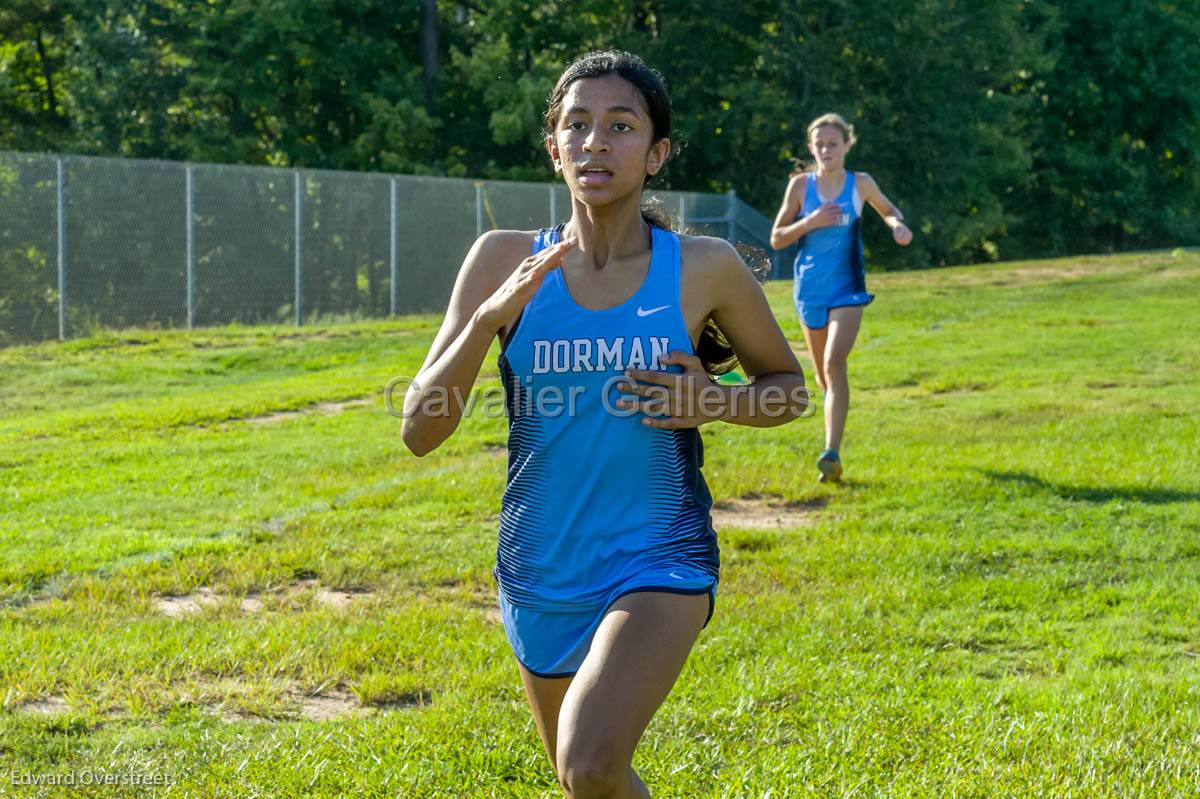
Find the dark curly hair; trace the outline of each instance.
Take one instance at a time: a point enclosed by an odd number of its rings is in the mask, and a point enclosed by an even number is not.
[[[547,137],[553,136],[560,116],[564,96],[572,84],[581,79],[599,78],[611,74],[616,74],[635,86],[643,97],[653,128],[653,141],[669,138],[671,130],[671,104],[663,76],[637,56],[623,51],[607,50],[587,53],[570,63],[558,79],[550,95],[544,117],[544,132]],[[696,349],[696,354],[709,374],[713,376],[730,372],[739,365],[734,351],[716,322],[708,319]],[[666,230],[672,230],[671,217],[658,205],[644,201],[641,207],[642,217],[648,224]]]

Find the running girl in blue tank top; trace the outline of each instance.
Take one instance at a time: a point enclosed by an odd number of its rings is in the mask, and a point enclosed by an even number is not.
[[[808,404],[801,369],[751,272],[725,240],[671,233],[665,220],[642,208],[643,183],[662,169],[670,154],[670,102],[660,75],[626,52],[588,54],[570,65],[556,83],[546,113],[546,146],[555,169],[572,193],[571,217],[556,228],[538,231],[492,231],[475,242],[458,276],[444,322],[405,401],[404,443],[418,456],[433,450],[453,432],[491,342],[498,339],[509,423],[509,456],[495,569],[504,624],[545,749],[567,796],[648,797],[649,791],[631,767],[634,749],[712,614],[720,566],[709,491],[702,475],[701,424],[717,420],[766,428],[801,416]],[[749,385],[720,385],[711,378],[738,363],[753,380]]]
[[[864,307],[875,298],[867,290],[860,227],[864,202],[870,204],[890,227],[897,245],[906,246],[913,240],[899,209],[886,198],[869,174],[845,171],[844,158],[856,141],[852,128],[838,114],[825,114],[808,125],[808,147],[816,162],[810,170],[793,173],[772,229],[771,245],[780,250],[799,240],[802,244],[795,261],[795,303],[819,385],[825,393],[825,449],[817,461],[821,482],[839,480],[842,473],[840,451],[849,404],[847,360],[859,330]]]

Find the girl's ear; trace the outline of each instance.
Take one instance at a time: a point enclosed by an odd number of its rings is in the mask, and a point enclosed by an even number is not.
[[[648,154],[646,170],[649,176],[654,176],[666,163],[670,155],[671,149],[671,143],[669,139],[663,138],[653,143]]]
[[[562,169],[560,153],[556,138],[553,134],[545,136],[545,146],[550,157],[556,174],[561,173]]]

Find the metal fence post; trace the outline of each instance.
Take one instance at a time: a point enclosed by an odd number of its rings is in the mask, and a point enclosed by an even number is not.
[[[163,168],[173,182],[176,167],[184,168],[185,210],[185,319],[168,312],[175,325],[183,321],[189,331],[227,315],[257,314],[286,307],[282,270],[286,252],[277,240],[284,232],[286,208],[280,207],[287,170],[293,175],[293,270],[294,326],[306,325],[306,243],[309,227],[314,235],[314,316],[327,310],[317,266],[329,246],[336,247],[343,238],[361,236],[360,215],[339,216],[343,208],[356,209],[361,201],[371,207],[371,249],[379,256],[379,213],[389,210],[388,266],[391,280],[387,298],[377,296],[379,259],[374,259],[368,289],[375,290],[374,300],[386,306],[391,317],[400,316],[399,203],[400,174],[374,174],[351,186],[354,201],[342,202],[340,192],[331,195],[324,192],[324,171],[294,167],[247,170],[246,177],[185,160]],[[67,223],[69,196],[67,165],[74,164],[80,225],[91,201],[89,185],[104,189],[105,170],[92,170],[91,158],[52,152],[38,159],[40,173],[39,196],[46,202],[19,210],[34,215],[39,247],[48,256],[51,235],[56,236],[56,258],[43,264],[56,271],[44,275],[40,285],[44,291],[57,290],[56,309],[47,306],[39,320],[53,324],[57,310],[57,329],[41,325],[36,328],[43,337],[65,341],[70,330],[69,305],[75,290],[69,273],[72,251]],[[760,244],[767,239],[770,222],[731,190],[720,194],[666,190],[652,192],[662,211],[669,214],[670,196],[675,195],[679,225]],[[86,267],[93,247],[106,247],[100,258],[115,247],[128,249],[128,257],[167,257],[168,275],[149,270],[148,275],[166,282],[153,284],[145,301],[152,311],[163,301],[168,309],[177,300],[169,260],[179,255],[155,246],[155,239],[133,238],[151,233],[140,228],[126,232],[110,231],[96,242],[80,239],[80,310],[92,313],[105,320],[114,315],[101,296],[83,297],[91,288]],[[406,199],[413,199],[424,208],[432,208],[444,196],[467,200],[466,189],[474,184],[476,236],[483,236],[491,227],[505,223],[504,215],[518,212],[505,204],[510,183],[501,181],[463,179],[430,185],[418,180],[405,183]],[[205,319],[199,318],[199,248],[200,222],[196,182],[197,166],[206,171],[206,190],[236,191],[243,180],[270,188],[270,199],[255,194],[238,200],[232,215],[223,209],[205,211],[206,271]],[[441,291],[441,285],[422,286],[414,283],[414,269],[421,268],[419,240],[411,239],[406,254],[405,313],[429,304],[423,292]],[[557,200],[560,184],[545,184],[547,206],[543,206],[552,226],[570,218],[573,208],[564,188],[565,205]],[[266,280],[216,284],[225,270],[252,270],[251,278],[257,277],[260,260],[273,265]],[[775,275],[790,276],[795,247],[771,255]],[[306,226],[308,176],[314,179],[314,222]],[[445,233],[452,248],[470,246],[465,229]],[[535,204],[536,187],[526,184],[517,188]],[[263,211],[270,230],[257,230],[256,215]],[[388,206],[381,206],[383,180],[388,178]],[[54,214],[54,229],[46,231],[44,214]],[[170,228],[169,216],[179,213],[178,207],[163,207]],[[52,162],[55,167],[55,186],[46,181]],[[234,304],[232,293],[239,290],[247,295]],[[135,322],[142,317],[136,308],[129,316]],[[723,213],[714,212],[723,195]],[[383,305],[372,306],[372,313],[385,311]],[[6,165],[12,154],[0,150]],[[697,208],[696,218],[689,218],[692,207]],[[18,217],[21,228],[29,223]],[[534,219],[540,213],[529,207]],[[489,198],[487,192],[494,189],[498,192]],[[236,177],[237,184],[226,184]]]
[[[727,231],[727,240],[731,243],[735,243],[737,228],[737,224],[736,220],[738,199],[735,190],[731,189],[726,192],[727,209],[726,207]]]
[[[393,176],[390,180],[390,315],[394,317],[397,313],[398,287],[398,225],[397,180]]]
[[[294,285],[295,307],[295,324],[300,327],[303,323],[302,292],[302,183],[300,171],[296,170],[294,177]]]
[[[483,232],[483,182],[476,182],[475,186],[476,192],[476,238],[480,237]]]
[[[186,286],[187,330],[193,330],[195,321],[195,261],[194,220],[194,197],[193,166],[189,163],[186,167]]]
[[[59,341],[65,340],[65,292],[66,284],[65,261],[65,193],[63,160],[60,156],[56,161],[57,191],[57,207],[56,211],[57,243],[58,295],[58,317]]]

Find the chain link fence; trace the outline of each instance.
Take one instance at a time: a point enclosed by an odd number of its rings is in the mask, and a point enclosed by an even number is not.
[[[0,343],[69,338],[103,328],[147,327],[187,328],[236,322],[305,324],[327,319],[373,317],[439,310],[445,307],[459,265],[474,239],[494,228],[535,229],[564,221],[570,213],[569,193],[563,185],[68,156],[0,151]],[[780,277],[787,255],[769,250],[770,220],[730,194],[651,191],[681,227],[759,249],[758,261],[771,260],[770,275]]]

